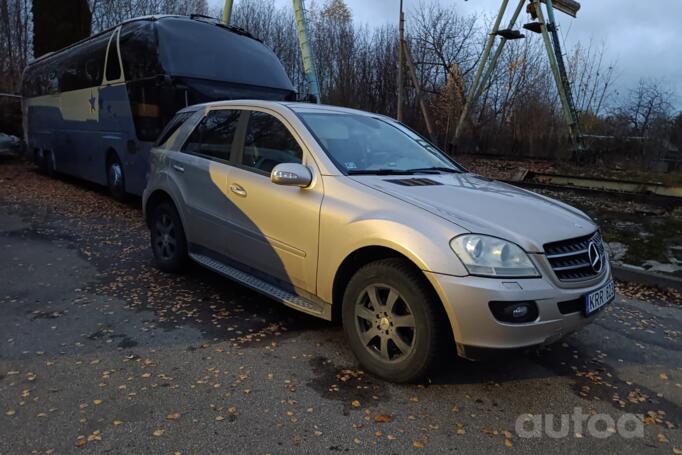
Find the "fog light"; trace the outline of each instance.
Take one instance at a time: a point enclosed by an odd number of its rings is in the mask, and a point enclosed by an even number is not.
[[[512,316],[516,319],[524,318],[528,313],[529,311],[528,306],[524,304],[512,308],[514,309],[512,311]]]
[[[494,316],[499,321],[509,323],[526,323],[534,321],[537,319],[539,314],[537,304],[533,301],[522,301],[520,302],[490,302],[489,305],[490,309]]]

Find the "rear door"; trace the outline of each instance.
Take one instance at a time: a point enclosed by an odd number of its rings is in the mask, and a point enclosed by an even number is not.
[[[284,287],[289,284],[312,293],[316,290],[316,280],[320,208],[323,196],[322,180],[316,165],[291,126],[275,112],[244,111],[240,136],[233,159],[235,167],[228,175],[228,194],[233,208],[230,216],[232,224],[228,241],[232,257],[246,267]],[[304,163],[311,171],[314,180],[309,188],[276,185],[270,181],[270,172],[275,165],[286,162]]]
[[[227,230],[231,208],[231,202],[227,194],[227,185],[228,177],[233,168],[229,163],[232,153],[235,134],[241,113],[237,110],[218,109],[208,111],[182,146],[180,151],[172,154],[171,172],[181,191],[186,211],[185,224],[191,251],[207,253],[217,253],[221,256],[227,255]]]

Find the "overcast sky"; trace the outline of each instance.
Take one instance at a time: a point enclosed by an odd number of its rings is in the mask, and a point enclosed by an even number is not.
[[[561,14],[556,18],[560,23],[562,36],[566,36],[566,49],[578,41],[604,43],[608,52],[607,59],[616,63],[618,71],[616,87],[623,94],[641,78],[654,78],[661,79],[677,92],[674,105],[682,108],[682,0],[582,0],[582,8],[577,19]],[[356,22],[372,24],[393,23],[397,21],[400,0],[346,0],[353,13]],[[501,0],[439,0],[441,6],[450,6],[466,14],[474,13],[484,16],[495,16]],[[419,0],[405,0],[405,7],[408,14],[407,28],[409,26],[409,12],[419,4]],[[291,0],[275,0],[278,4],[291,5]],[[212,5],[223,5],[222,0],[211,0]],[[509,14],[517,3],[511,0]],[[520,19],[521,24],[526,19],[525,15]],[[425,2],[438,0],[421,0]]]

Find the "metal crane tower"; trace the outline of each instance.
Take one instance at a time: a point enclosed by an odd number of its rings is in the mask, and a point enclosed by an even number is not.
[[[576,18],[581,5],[576,0],[519,0],[518,5],[514,11],[508,26],[502,30],[501,24],[509,4],[509,0],[502,0],[499,12],[487,40],[472,86],[470,90],[455,132],[455,144],[460,137],[465,123],[474,104],[487,89],[505,45],[508,41],[526,38],[522,33],[514,28],[526,2],[526,9],[535,21],[523,26],[527,31],[542,34],[550,65],[556,84],[571,138],[578,153],[583,150],[582,136],[579,125],[578,117],[566,68],[555,16],[555,9]],[[500,38],[496,50],[492,53],[496,38]],[[543,3],[546,10],[546,16],[543,10]]]

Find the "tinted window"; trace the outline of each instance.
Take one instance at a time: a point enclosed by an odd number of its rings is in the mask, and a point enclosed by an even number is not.
[[[61,91],[67,91],[99,86],[103,80],[104,64],[107,43],[110,33],[94,37],[83,43],[36,62],[28,67],[24,75],[23,84],[23,96],[32,97],[57,93]]]
[[[176,114],[173,119],[169,122],[164,130],[157,140],[155,145],[158,146],[166,147],[168,141],[186,120],[187,120],[196,112],[192,111],[189,111]]]
[[[271,115],[261,112],[252,112],[249,118],[241,164],[246,166],[269,174],[276,165],[282,163],[302,163],[302,150],[287,128],[277,119]]]
[[[106,72],[107,80],[111,81],[118,80],[121,76],[120,66],[116,44],[117,40],[115,34],[114,37],[111,41],[108,52]]]
[[[153,23],[145,21],[124,25],[119,39],[122,62],[126,81],[148,78],[163,74],[163,70],[160,66],[158,52],[158,48]]]
[[[59,80],[59,90],[63,92],[99,86],[102,80],[102,76],[104,64],[104,58],[106,50],[107,36],[98,37],[70,49],[65,50],[59,57],[51,62],[45,62],[49,65],[56,65],[58,68]]]
[[[169,75],[233,82],[253,86],[262,86],[290,90],[294,90],[281,63],[273,51],[258,40],[233,32],[222,26],[198,21],[179,18],[165,18],[157,21],[156,27],[159,39],[159,51],[163,67]]]
[[[224,160],[230,160],[232,144],[241,112],[233,110],[217,110],[211,112],[203,119],[190,136],[184,145],[182,150],[187,152]]]

